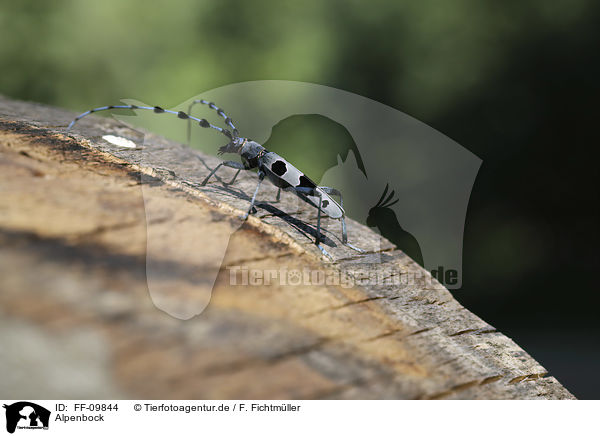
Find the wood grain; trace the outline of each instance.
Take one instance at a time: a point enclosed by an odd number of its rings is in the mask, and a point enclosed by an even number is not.
[[[110,119],[87,117],[67,136],[63,130],[74,114],[59,109],[0,98],[0,369],[7,375],[0,383],[3,397],[229,399],[233,398],[346,399],[573,399],[572,395],[536,361],[511,340],[460,305],[444,287],[388,241],[351,219],[348,224],[352,242],[370,252],[361,256],[339,244],[339,222],[328,223],[324,232],[333,262],[323,259],[313,243],[316,214],[286,193],[275,203],[275,189],[265,184],[256,216],[240,221],[256,182],[255,173],[243,174],[234,186],[222,185],[234,172],[226,168],[205,188],[198,184],[219,160],[148,133],[143,141],[138,133]],[[246,271],[278,274],[269,283],[239,285]],[[140,143],[136,149],[119,148],[101,139],[106,134],[128,137]]]

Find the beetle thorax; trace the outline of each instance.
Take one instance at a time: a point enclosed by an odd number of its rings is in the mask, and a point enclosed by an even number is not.
[[[248,140],[244,144],[239,152],[241,156],[249,161],[253,160],[260,156],[265,150],[265,148],[256,142]]]

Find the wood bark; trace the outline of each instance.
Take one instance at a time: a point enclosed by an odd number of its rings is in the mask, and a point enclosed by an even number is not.
[[[199,183],[220,160],[151,134],[145,136],[109,118],[85,117],[69,135],[64,130],[74,114],[57,108],[0,98],[0,370],[0,396],[11,398],[310,399],[573,399],[572,395],[536,361],[510,339],[460,305],[431,275],[380,235],[350,219],[347,226],[352,243],[370,251],[363,256],[339,243],[339,221],[326,222],[327,249],[335,261],[324,260],[313,242],[317,211],[299,204],[293,195],[285,192],[276,203],[275,188],[266,183],[259,194],[258,213],[243,223],[240,218],[256,185],[256,173],[244,172],[233,186],[223,185],[235,172],[226,168],[205,188]],[[270,282],[240,285],[246,271],[276,271]],[[107,134],[130,138],[139,146],[124,149],[101,138]]]

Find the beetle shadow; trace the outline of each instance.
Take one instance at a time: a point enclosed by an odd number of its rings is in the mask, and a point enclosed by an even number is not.
[[[281,219],[297,230],[309,239],[316,240],[317,236],[317,230],[316,225],[309,224],[291,215],[287,212],[285,212],[269,203],[258,203],[254,205]],[[320,242],[330,247],[336,247],[337,245],[326,235],[322,231],[328,231],[321,226],[321,231],[319,234]],[[326,218],[328,217],[322,217],[322,223]]]
[[[254,206],[256,211],[260,209],[273,216],[280,218],[303,235],[309,239],[316,240],[317,236],[317,225],[309,224],[295,217],[291,214],[278,208],[271,203],[263,201],[257,201]],[[217,183],[210,184],[212,188],[236,198],[250,202],[252,198],[242,190],[235,190],[230,184],[221,181]],[[319,234],[320,242],[330,247],[335,247],[338,245],[323,232],[332,233],[322,226]],[[322,215],[322,224],[328,217]],[[255,212],[250,215],[257,215]],[[296,195],[291,193],[289,194]]]

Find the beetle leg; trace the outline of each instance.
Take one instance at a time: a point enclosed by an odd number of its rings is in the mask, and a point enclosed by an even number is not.
[[[205,186],[208,181],[216,172],[221,166],[224,166],[240,170],[246,169],[244,165],[242,163],[233,161],[223,161],[216,166],[204,180],[201,184],[201,186]],[[234,178],[231,183],[234,181],[237,176],[237,173]]]
[[[365,253],[365,251],[353,245],[348,242],[346,225],[345,218],[345,213],[344,211],[341,218],[342,234],[342,243],[352,249],[360,253]],[[340,200],[340,205],[343,210],[343,199],[342,195],[340,191],[334,188],[328,187],[318,187],[326,193],[330,195],[334,195],[339,196]]]
[[[261,184],[264,179],[265,175],[264,171],[259,170],[258,175],[258,182],[255,191],[251,200],[250,206],[248,210],[245,215],[241,216],[243,220],[246,220],[249,214],[251,213],[254,208],[255,200]]]

